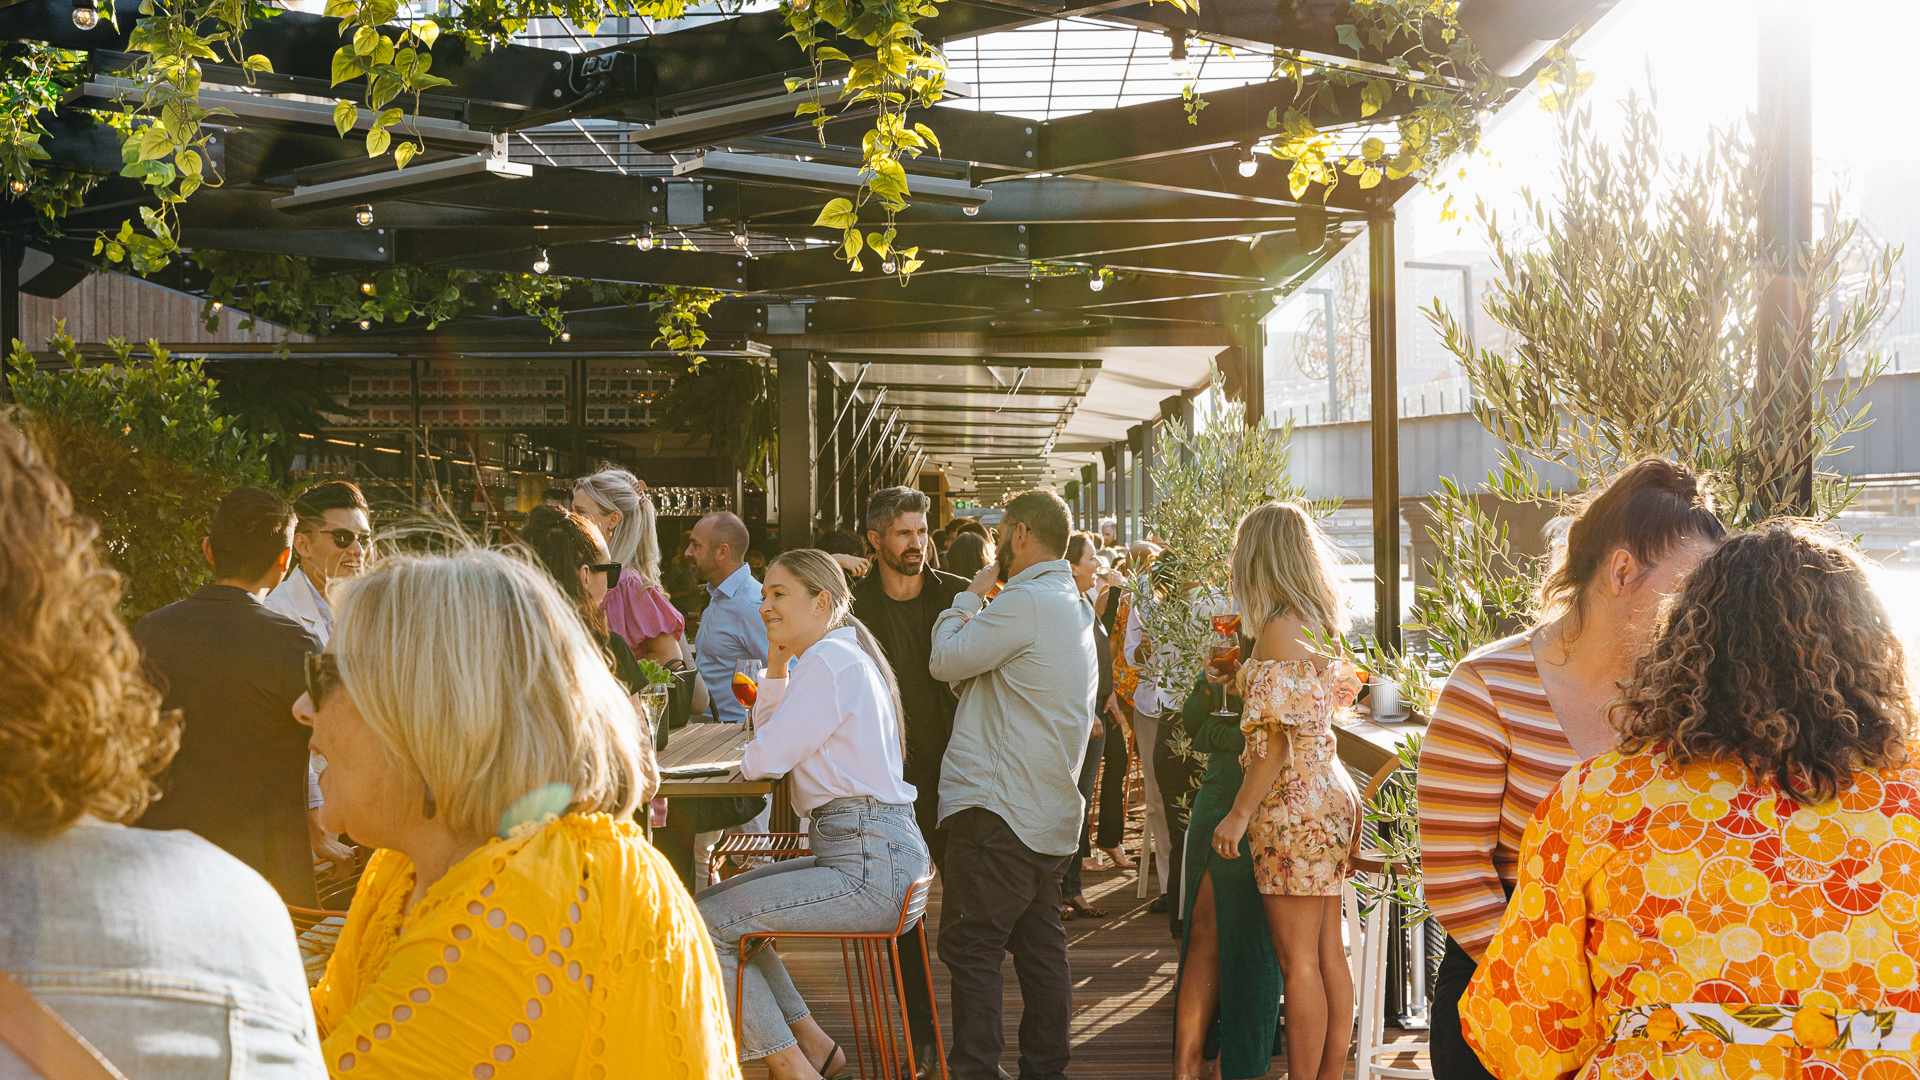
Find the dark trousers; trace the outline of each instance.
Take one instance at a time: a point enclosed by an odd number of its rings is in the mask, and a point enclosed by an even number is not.
[[[1101,765],[1102,738],[1090,738],[1078,780],[1078,787],[1086,807],[1083,818],[1079,847],[1075,856],[1067,860],[1061,875],[1061,889],[1063,897],[1078,896],[1082,891],[1082,863],[1090,854],[1090,842],[1094,809],[1091,800],[1094,784]]]
[[[1170,743],[1169,738],[1180,719],[1179,714],[1170,712],[1161,716],[1155,745],[1151,752],[1150,767],[1154,768],[1168,828],[1171,848],[1166,880],[1175,883],[1169,894],[1176,901],[1169,905],[1168,914],[1173,937],[1178,938],[1182,935],[1183,915],[1181,907],[1184,853],[1188,819],[1187,807],[1189,794],[1194,788],[1199,766],[1179,755]]]
[[[952,1075],[959,1080],[995,1080],[1002,1048],[1003,956],[1011,952],[1024,1003],[1020,1032],[1020,1077],[1024,1080],[1064,1079],[1070,1056],[1069,1031],[1073,1000],[1066,936],[1059,914],[1059,877],[1065,857],[1030,851],[998,814],[972,807],[947,818],[944,906],[938,944],[939,955],[949,968],[954,1037],[949,1056]]]
[[[1125,733],[1109,714],[1102,717],[1105,734],[1100,781],[1100,799],[1097,844],[1104,849],[1114,849],[1120,845],[1124,837],[1126,784],[1129,759]]]
[[[1461,1026],[1459,1004],[1478,966],[1450,936],[1433,985],[1433,998],[1430,1016],[1430,1054],[1434,1080],[1494,1080],[1465,1039]]]
[[[909,1031],[916,1051],[916,1063],[924,1065],[928,1059],[922,1051],[935,1047],[932,1004],[926,989],[929,958],[925,949],[933,931],[929,925],[927,935],[910,934],[899,940],[900,956]],[[907,779],[916,786],[915,816],[934,863],[945,883],[945,831],[938,827],[938,762],[930,775],[911,775]]]

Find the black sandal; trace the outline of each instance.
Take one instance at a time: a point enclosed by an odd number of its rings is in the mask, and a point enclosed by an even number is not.
[[[1093,906],[1082,897],[1076,897],[1065,900],[1066,907],[1071,910],[1073,919],[1103,919],[1108,917],[1108,912]]]
[[[827,1056],[820,1064],[813,1066],[824,1080],[843,1080],[852,1076],[847,1058],[844,1051],[836,1041],[831,1047]],[[829,1071],[836,1057],[840,1059],[840,1069],[836,1071]]]

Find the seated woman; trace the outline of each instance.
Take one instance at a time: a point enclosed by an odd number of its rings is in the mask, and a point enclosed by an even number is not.
[[[1621,746],[1572,769],[1541,805],[1521,842],[1517,890],[1460,1007],[1465,1035],[1491,1074],[1504,1080],[1588,1076],[1868,1078],[1916,1075],[1920,1021],[1920,823],[1920,766],[1909,753],[1917,730],[1903,649],[1856,553],[1832,536],[1803,526],[1777,525],[1730,539],[1695,571],[1611,712]]]
[[[727,992],[735,989],[740,936],[759,931],[882,931],[896,925],[909,885],[930,871],[930,858],[914,816],[915,789],[902,780],[903,724],[896,680],[874,637],[851,613],[851,596],[845,577],[831,556],[816,549],[800,549],[777,556],[768,566],[761,612],[769,637],[769,665],[754,707],[755,737],[745,748],[741,771],[751,777],[788,776],[795,812],[810,819],[811,856],[774,863],[730,879],[702,892],[697,903],[718,948]],[[742,1058],[765,1061],[775,1080],[813,1080],[845,1069],[846,1053],[817,1025],[773,948],[759,948],[746,958],[745,998],[732,1004],[743,1013]]]
[[[610,631],[602,604],[612,587],[608,574],[620,575],[619,564],[612,562],[598,529],[580,514],[543,505],[530,511],[520,534],[522,542],[526,544],[563,594],[571,602],[587,629],[609,655],[614,675],[633,698],[637,714],[652,726],[654,748],[665,747],[667,734],[664,718],[646,715],[637,697],[649,684],[626,640]],[[648,791],[658,788],[656,782],[648,784]]]
[[[1244,837],[1285,987],[1288,1077],[1335,1080],[1343,1075],[1352,1029],[1354,991],[1341,939],[1340,898],[1359,825],[1359,797],[1336,755],[1332,718],[1352,703],[1360,685],[1352,663],[1318,655],[1314,641],[1346,629],[1330,545],[1303,507],[1271,502],[1248,513],[1238,525],[1231,564],[1231,591],[1253,645],[1250,659],[1237,673],[1243,694],[1244,776],[1236,798],[1212,834],[1212,855],[1229,862],[1242,857]],[[1198,894],[1212,901],[1203,879]],[[1253,1032],[1257,1044],[1267,1033]]]
[[[358,843],[379,849],[369,862],[325,976],[312,995],[327,1067],[337,1077],[668,1075],[738,1077],[717,963],[687,893],[632,819],[642,793],[642,745],[631,704],[579,620],[541,572],[500,552],[473,550],[449,555],[393,558],[335,591],[335,636],[309,667],[309,688],[295,712],[310,723],[328,812]]]
[[[661,557],[655,508],[642,482],[625,469],[607,468],[576,481],[572,510],[594,523],[605,539],[612,561],[622,565],[615,586],[601,599],[611,631],[625,640],[636,656],[663,664],[685,658],[684,636],[685,620],[669,599],[661,583]]]
[[[70,493],[18,430],[0,418],[0,725],[0,970],[32,995],[39,1006],[0,1004],[11,1020],[50,1030],[57,1026],[39,1010],[51,1010],[124,1075],[167,1080],[223,1075],[306,1079],[322,1073],[306,983],[287,911],[270,885],[255,871],[192,832],[128,829],[159,793],[154,781],[180,746],[178,718],[158,712],[160,697],[142,675],[138,650],[117,612],[123,584],[95,547],[98,527],[75,511]],[[0,1076],[39,1076],[0,1039]]]

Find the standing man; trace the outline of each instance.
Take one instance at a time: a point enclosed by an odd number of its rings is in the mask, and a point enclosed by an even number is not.
[[[144,828],[191,830],[253,867],[278,889],[286,903],[312,907],[316,902],[305,796],[309,729],[293,719],[292,706],[304,691],[306,655],[320,651],[321,642],[297,622],[264,606],[261,597],[283,580],[290,558],[295,512],[279,495],[245,486],[229,493],[220,503],[202,547],[216,580],[191,596],[146,615],[133,628],[151,676],[163,695],[162,709],[181,709],[185,719],[180,751],[159,782],[163,795],[137,823]]]
[[[325,648],[331,637],[334,622],[327,591],[333,581],[359,575],[372,559],[372,536],[369,507],[360,489],[350,481],[334,480],[311,486],[295,500],[296,528],[292,546],[299,560],[297,567],[266,596],[265,606],[298,622]],[[310,840],[315,854],[345,868],[352,863],[354,852],[321,823],[322,796],[318,785],[318,766],[309,764],[307,797]]]
[[[945,853],[938,828],[941,763],[951,735],[957,699],[947,685],[930,672],[932,634],[937,618],[969,584],[963,579],[930,567],[929,498],[914,487],[898,486],[880,490],[870,498],[865,521],[867,542],[877,565],[853,588],[853,613],[875,637],[894,672],[900,693],[906,737],[903,778],[916,789],[915,816],[937,867]],[[923,1074],[939,1072],[931,1005],[926,995],[924,938],[916,936],[901,941],[901,959],[915,1059]]]
[[[768,650],[766,629],[759,613],[762,597],[761,585],[744,562],[750,536],[742,519],[723,511],[701,518],[691,530],[685,550],[707,587],[709,602],[701,616],[695,646],[697,669],[712,698],[716,718],[722,722],[745,723],[748,711],[733,695],[731,683],[738,663],[744,660],[766,661]]]
[[[985,566],[935,623],[931,648],[931,676],[964,686],[942,768],[939,813],[945,835],[945,905],[937,948],[951,972],[954,1026],[953,1073],[960,1080],[996,1080],[1002,1047],[1003,955],[1011,951],[1025,1006],[1020,1029],[1021,1080],[1058,1080],[1067,1074],[1072,995],[1065,933],[1060,918],[1060,873],[1077,850],[1086,808],[1076,782],[1091,730],[1097,681],[1093,613],[1064,558],[1070,527],[1070,509],[1056,493],[1035,489],[1011,500],[1001,526],[1001,543],[1010,554],[1006,587],[986,606],[1000,567]]]

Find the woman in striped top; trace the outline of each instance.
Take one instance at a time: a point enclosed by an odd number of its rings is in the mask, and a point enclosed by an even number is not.
[[[1458,1002],[1498,927],[1516,879],[1521,838],[1538,805],[1576,763],[1614,748],[1606,711],[1651,638],[1660,605],[1726,535],[1695,475],[1675,463],[1651,458],[1628,469],[1591,494],[1574,520],[1539,595],[1542,621],[1526,632],[1488,645],[1457,665],[1443,691],[1424,742],[1419,769],[1420,834],[1426,899],[1450,939],[1434,988],[1431,1049],[1435,1080],[1478,1080],[1488,1075],[1461,1035]]]

